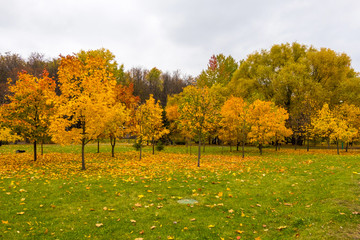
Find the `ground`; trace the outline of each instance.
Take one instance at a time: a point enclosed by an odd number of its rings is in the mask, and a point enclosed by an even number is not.
[[[101,153],[96,153],[96,145],[87,146],[86,163],[87,170],[81,171],[81,157],[79,153],[80,146],[61,147],[56,145],[45,145],[44,153],[36,162],[32,162],[31,146],[0,146],[0,238],[5,239],[142,239],[321,239],[360,239],[360,208],[359,203],[360,153],[353,150],[348,153],[342,152],[338,156],[334,150],[302,150],[283,149],[277,152],[272,149],[265,149],[263,156],[259,156],[256,148],[247,148],[245,159],[237,152],[229,152],[218,147],[207,147],[201,161],[201,168],[197,167],[195,148],[192,155],[186,153],[186,147],[167,147],[164,152],[153,155],[145,149],[143,160],[139,161],[139,154],[127,145],[118,145],[115,158],[111,157],[109,144],[101,144]],[[179,204],[177,200],[186,198],[199,201],[195,204]],[[28,151],[23,154],[15,154],[15,149],[23,148]]]

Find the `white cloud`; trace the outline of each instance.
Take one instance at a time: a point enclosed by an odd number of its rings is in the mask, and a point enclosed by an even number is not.
[[[344,52],[351,56],[355,69],[360,72],[360,49],[358,45],[360,22],[360,2],[348,0],[338,1],[282,0],[272,1],[258,0],[254,1],[220,0],[158,0],[154,1],[138,0],[119,1],[113,0],[14,0],[10,1],[0,0],[0,53],[10,51],[27,57],[31,52],[40,52],[49,57],[68,54],[84,49],[108,48],[115,54],[119,63],[124,63],[127,69],[136,66],[151,68],[155,66],[165,71],[173,71],[179,69],[184,73],[196,75],[206,67],[208,60],[212,54],[224,53],[240,60],[256,50],[267,48],[276,43],[297,42],[318,47],[329,47],[338,52]]]

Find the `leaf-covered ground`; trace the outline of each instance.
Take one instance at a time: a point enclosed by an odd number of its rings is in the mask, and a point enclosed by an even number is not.
[[[138,161],[138,152],[128,150],[128,152],[118,153],[116,158],[111,158],[109,153],[90,153],[86,155],[87,171],[81,171],[81,156],[76,153],[47,153],[36,162],[32,162],[32,153],[20,154],[1,153],[0,158],[0,238],[5,239],[137,239],[292,239],[360,239],[360,209],[359,202],[360,156],[355,152],[340,156],[334,155],[333,151],[314,150],[308,154],[304,151],[282,150],[277,153],[269,149],[262,157],[253,155],[244,159],[236,155],[204,155],[200,169],[196,165],[196,155],[169,153],[146,154],[142,160]],[[178,204],[178,199],[197,199],[197,204]]]

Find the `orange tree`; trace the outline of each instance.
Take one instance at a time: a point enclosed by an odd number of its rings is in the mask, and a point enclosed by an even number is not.
[[[10,103],[2,105],[1,112],[4,126],[11,129],[15,133],[16,133],[23,138],[31,141],[34,146],[34,162],[37,158],[37,142],[43,141],[46,136],[50,122],[50,115],[52,115],[54,111],[54,100],[56,97],[55,91],[56,85],[53,79],[48,77],[48,72],[44,71],[42,77],[38,78],[31,75],[25,72],[19,73],[18,78],[15,84],[11,84],[11,80],[8,81],[10,94],[7,96],[10,102]]]
[[[107,59],[98,55],[94,55],[90,53],[85,57],[83,52],[80,59],[77,55],[69,55],[65,57],[61,57],[61,62],[58,73],[61,91],[62,95],[57,103],[58,107],[58,111],[54,116],[51,123],[50,130],[53,140],[62,144],[77,143],[81,144],[82,148],[82,170],[85,170],[85,145],[90,141],[98,137],[102,131],[107,120],[105,115],[109,110],[109,106],[114,105],[114,89],[116,82],[112,73],[108,68]]]
[[[229,142],[234,141],[239,145],[239,143],[242,143],[242,157],[244,157],[244,146],[246,142],[247,136],[249,130],[248,115],[248,105],[242,98],[234,97],[229,98],[224,104],[221,109],[221,116],[222,118],[220,123],[221,127],[220,134],[224,140]]]
[[[115,100],[112,105],[110,105],[105,117],[106,118],[106,122],[104,126],[104,135],[109,137],[112,149],[112,157],[114,157],[114,151],[117,139],[123,138],[127,134],[132,134],[135,130],[135,108],[139,101],[139,97],[135,97],[133,94],[133,85],[131,84],[128,86],[122,86],[121,84],[117,84],[115,88]]]
[[[168,129],[163,126],[162,115],[163,110],[161,106],[159,101],[156,102],[151,93],[149,99],[143,104],[138,107],[136,114],[137,123],[138,142],[140,145],[140,160],[141,158],[141,149],[143,141],[151,141],[152,145],[152,152],[154,155],[155,145],[155,141],[159,140],[165,134],[169,133]]]
[[[257,143],[259,148],[260,154],[262,154],[262,149],[264,144],[268,144],[274,141],[278,141],[284,139],[284,137],[288,136],[292,134],[291,130],[287,129],[285,126],[285,122],[288,118],[288,115],[286,111],[280,107],[276,107],[272,102],[267,101],[255,100],[249,107],[249,122],[251,126],[250,129],[249,135],[250,142]]]
[[[208,132],[213,129],[216,124],[218,124],[219,118],[217,99],[209,90],[207,87],[202,88],[198,88],[194,86],[187,86],[181,94],[180,102],[179,107],[179,111],[180,115],[179,120],[183,126],[186,126],[197,138],[199,144],[198,147],[198,162],[197,166],[200,167],[201,147],[201,142],[204,135]]]

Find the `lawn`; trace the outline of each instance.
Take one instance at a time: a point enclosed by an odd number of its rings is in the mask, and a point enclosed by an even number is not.
[[[101,143],[101,153],[96,153],[97,144],[87,146],[86,163],[87,170],[81,171],[80,146],[61,147],[56,145],[45,145],[43,154],[36,163],[32,161],[31,146],[25,145],[5,145],[0,147],[0,239],[7,239],[161,239],[360,239],[360,226],[359,185],[360,177],[360,153],[353,151],[339,155],[333,150],[298,150],[286,149],[276,152],[272,149],[264,149],[264,156],[259,156],[256,148],[246,148],[246,156],[243,160],[240,153],[225,151],[220,147],[206,147],[200,168],[196,167],[197,160],[194,146],[192,155],[186,153],[186,146],[166,147],[164,152],[152,155],[149,147],[145,148],[144,158],[139,162],[138,153],[128,144],[117,145],[115,158],[111,157],[109,144]],[[193,199],[198,202],[194,204],[178,204],[180,199]],[[23,154],[14,154],[15,149],[24,149],[28,151]]]

